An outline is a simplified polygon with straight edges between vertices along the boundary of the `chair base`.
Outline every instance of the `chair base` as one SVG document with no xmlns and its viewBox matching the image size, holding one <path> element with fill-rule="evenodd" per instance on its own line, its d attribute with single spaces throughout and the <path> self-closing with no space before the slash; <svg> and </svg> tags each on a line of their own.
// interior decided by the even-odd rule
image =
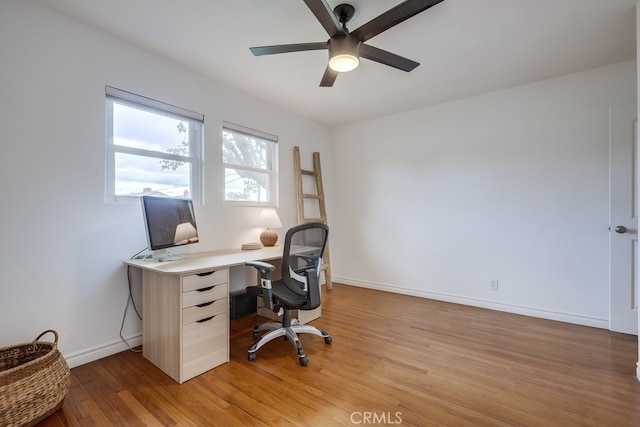
<svg viewBox="0 0 640 427">
<path fill-rule="evenodd" d="M 253 327 L 253 337 L 257 337 L 260 331 L 269 331 L 263 335 L 253 344 L 248 348 L 248 360 L 253 361 L 256 357 L 256 351 L 267 343 L 275 339 L 283 336 L 291 342 L 295 349 L 298 355 L 300 365 L 305 366 L 309 363 L 297 334 L 304 333 L 316 335 L 324 338 L 325 344 L 331 344 L 332 340 L 331 336 L 325 331 L 310 325 L 299 325 L 296 319 L 292 319 L 290 326 L 286 327 L 281 323 L 275 322 L 270 322 Z"/>
</svg>

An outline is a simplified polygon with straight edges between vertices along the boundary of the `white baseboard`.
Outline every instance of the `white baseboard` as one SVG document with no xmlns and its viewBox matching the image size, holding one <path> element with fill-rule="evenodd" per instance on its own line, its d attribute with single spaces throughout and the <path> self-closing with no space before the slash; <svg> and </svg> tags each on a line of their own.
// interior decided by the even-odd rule
<svg viewBox="0 0 640 427">
<path fill-rule="evenodd" d="M 338 277 L 334 276 L 332 280 L 335 282 L 353 286 L 424 298 L 489 309 L 540 318 L 605 329 L 609 329 L 609 323 L 608 319 L 597 318 L 573 314 L 522 306 L 500 303 L 491 301 L 448 294 L 425 291 L 372 282 L 368 282 L 342 277 Z M 639 370 L 639 379 L 640 377 L 640 367 Z"/>
<path fill-rule="evenodd" d="M 69 366 L 71 368 L 78 366 L 115 354 L 129 349 L 129 347 L 135 347 L 142 344 L 142 334 L 138 333 L 129 337 L 125 337 L 129 345 L 125 344 L 122 340 L 118 340 L 91 348 L 74 353 L 63 355 Z"/>
<path fill-rule="evenodd" d="M 378 283 L 333 276 L 333 281 L 347 285 L 418 297 L 472 306 L 523 315 L 606 329 L 610 328 L 608 320 L 566 313 L 508 304 L 441 293 L 430 292 Z M 71 368 L 85 364 L 111 355 L 129 349 L 127 345 L 120 340 L 118 340 L 74 353 L 63 355 Z M 143 334 L 139 333 L 125 338 L 131 347 L 141 346 Z M 637 367 L 637 376 L 640 381 L 640 361 Z"/>
</svg>

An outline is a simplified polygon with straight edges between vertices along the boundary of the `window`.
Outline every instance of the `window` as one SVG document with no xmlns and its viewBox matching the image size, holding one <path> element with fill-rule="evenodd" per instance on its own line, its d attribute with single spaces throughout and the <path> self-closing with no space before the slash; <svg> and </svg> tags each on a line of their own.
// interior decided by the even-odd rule
<svg viewBox="0 0 640 427">
<path fill-rule="evenodd" d="M 225 201 L 230 204 L 276 207 L 278 202 L 277 147 L 277 137 L 269 134 L 226 122 L 223 125 L 223 161 L 225 172 Z"/>
<path fill-rule="evenodd" d="M 107 161 L 106 198 L 112 201 L 135 198 L 145 194 L 191 198 L 197 201 L 202 201 L 202 177 L 203 115 L 197 113 L 107 86 L 106 87 L 106 127 Z"/>
</svg>

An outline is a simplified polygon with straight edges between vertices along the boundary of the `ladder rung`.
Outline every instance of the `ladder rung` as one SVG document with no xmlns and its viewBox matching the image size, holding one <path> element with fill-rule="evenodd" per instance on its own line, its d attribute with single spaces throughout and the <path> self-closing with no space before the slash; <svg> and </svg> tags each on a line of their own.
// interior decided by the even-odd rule
<svg viewBox="0 0 640 427">
<path fill-rule="evenodd" d="M 316 172 L 314 171 L 304 170 L 300 170 L 301 173 L 305 175 L 307 175 L 316 176 Z"/>
<path fill-rule="evenodd" d="M 326 221 L 324 219 L 320 218 L 305 218 L 301 221 L 303 221 L 303 223 L 326 223 Z"/>
<path fill-rule="evenodd" d="M 303 194 L 302 196 L 303 198 L 314 199 L 320 199 L 321 197 L 320 195 L 314 194 Z"/>
</svg>

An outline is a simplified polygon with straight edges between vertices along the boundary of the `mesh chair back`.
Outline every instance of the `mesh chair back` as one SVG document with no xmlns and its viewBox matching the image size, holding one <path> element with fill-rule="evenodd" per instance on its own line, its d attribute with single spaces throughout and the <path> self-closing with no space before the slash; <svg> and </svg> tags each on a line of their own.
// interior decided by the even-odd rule
<svg viewBox="0 0 640 427">
<path fill-rule="evenodd" d="M 319 279 L 322 260 L 328 237 L 328 226 L 321 223 L 308 223 L 293 227 L 287 231 L 283 253 L 282 272 L 282 278 L 285 285 L 294 292 L 308 297 L 307 305 L 301 309 L 313 309 L 320 305 Z"/>
</svg>

